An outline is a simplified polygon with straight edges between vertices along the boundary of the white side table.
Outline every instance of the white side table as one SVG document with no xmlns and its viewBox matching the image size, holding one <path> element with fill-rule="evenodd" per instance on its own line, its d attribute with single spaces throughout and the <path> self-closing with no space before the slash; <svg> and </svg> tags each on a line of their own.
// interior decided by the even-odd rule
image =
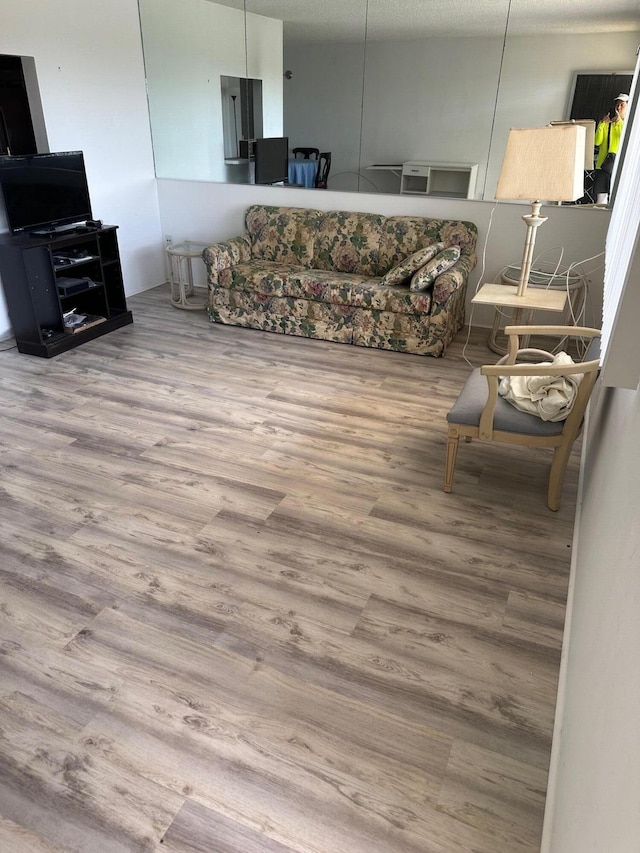
<svg viewBox="0 0 640 853">
<path fill-rule="evenodd" d="M 517 296 L 517 285 L 486 283 L 478 291 L 471 301 L 476 304 L 492 305 L 497 308 L 505 307 L 513 310 L 513 325 L 528 324 L 534 311 L 541 310 L 560 312 L 564 311 L 567 300 L 567 290 L 556 289 L 552 290 L 528 286 L 524 296 Z M 494 326 L 489 339 L 488 345 L 494 352 L 504 355 L 507 350 L 499 346 L 496 341 L 497 325 L 494 320 Z M 498 310 L 495 317 L 499 318 Z M 524 346 L 529 345 L 523 341 Z"/>
<path fill-rule="evenodd" d="M 586 298 L 586 281 L 583 275 L 574 272 L 558 271 L 554 274 L 552 266 L 549 273 L 540 268 L 530 272 L 527 294 L 534 289 L 539 295 L 545 292 L 551 294 L 565 294 L 563 303 L 566 307 L 565 325 L 575 325 L 584 307 Z M 522 303 L 520 307 L 509 303 L 495 303 L 496 307 L 493 324 L 488 343 L 490 349 L 499 354 L 506 354 L 507 348 L 497 343 L 497 337 L 500 331 L 502 317 L 504 313 L 499 307 L 515 308 L 512 322 L 528 324 L 531 320 L 533 313 L 536 309 L 557 310 L 541 304 L 533 306 Z M 513 265 L 504 270 L 500 277 L 503 285 L 517 287 L 520 275 L 520 266 Z M 551 296 L 552 304 L 558 304 L 558 298 Z M 532 296 L 534 300 L 538 297 Z"/>
<path fill-rule="evenodd" d="M 202 253 L 208 244 L 191 241 L 169 244 L 166 248 L 166 252 L 168 267 L 168 278 L 171 288 L 171 303 L 174 307 L 192 310 L 201 310 L 207 307 L 207 297 L 194 302 L 189 301 L 189 297 L 194 297 L 196 289 L 194 283 L 193 268 L 192 264 L 194 258 L 201 258 Z"/>
</svg>

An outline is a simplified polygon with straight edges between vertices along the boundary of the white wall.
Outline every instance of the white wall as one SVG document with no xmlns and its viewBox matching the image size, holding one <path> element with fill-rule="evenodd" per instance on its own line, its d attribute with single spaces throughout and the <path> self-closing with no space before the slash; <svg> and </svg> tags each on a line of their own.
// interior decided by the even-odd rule
<svg viewBox="0 0 640 853">
<path fill-rule="evenodd" d="M 247 73 L 250 78 L 262 80 L 263 94 L 263 137 L 282 137 L 283 133 L 283 26 L 281 21 L 258 15 L 247 13 Z"/>
<path fill-rule="evenodd" d="M 640 283 L 640 208 L 637 202 L 640 184 L 637 156 L 640 129 L 635 122 L 628 137 L 629 146 L 620 171 L 620 188 L 607 239 L 606 332 L 610 337 L 604 353 L 603 369 L 591 401 L 584 444 L 575 533 L 542 846 L 543 853 L 636 853 L 640 848 L 640 528 L 638 521 L 640 502 L 640 465 L 637 447 L 640 433 L 640 391 L 638 387 L 638 319 Z"/>
<path fill-rule="evenodd" d="M 247 15 L 246 42 L 250 61 L 245 63 L 245 19 L 243 11 L 200 0 L 141 0 L 140 8 L 157 176 L 222 181 L 227 179 L 223 137 L 221 76 L 262 79 L 264 136 L 282 136 L 283 103 L 282 22 L 256 15 Z"/>
<path fill-rule="evenodd" d="M 575 548 L 567 618 L 545 826 L 544 853 L 636 853 L 640 848 L 640 529 L 637 518 L 640 505 L 640 464 L 637 445 L 640 432 L 640 391 L 600 388 L 592 400 L 581 484 L 582 501 L 574 540 Z"/>
<path fill-rule="evenodd" d="M 3 0 L 0 33 L 0 53 L 34 57 L 50 151 L 84 150 L 94 217 L 117 225 L 126 291 L 130 294 L 156 285 L 165 279 L 156 183 L 154 173 L 137 7 L 135 0 L 55 0 Z M 11 333 L 4 298 L 0 297 L 0 338 Z"/>
<path fill-rule="evenodd" d="M 483 253 L 486 248 L 483 282 L 495 280 L 502 268 L 521 259 L 526 228 L 520 217 L 531 208 L 527 205 L 448 199 L 423 199 L 410 196 L 338 192 L 289 188 L 230 185 L 194 181 L 158 180 L 158 187 L 163 233 L 170 233 L 175 240 L 187 238 L 211 242 L 229 238 L 242 233 L 244 212 L 253 203 L 375 212 L 385 215 L 415 215 L 462 219 L 474 222 L 479 230 L 478 265 L 472 275 L 467 298 L 467 319 L 480 326 L 491 326 L 494 314 L 486 308 L 471 308 L 470 300 L 483 272 Z M 602 252 L 610 215 L 608 210 L 577 207 L 544 206 L 543 213 L 550 219 L 538 229 L 536 256 L 549 251 L 547 258 L 558 259 L 560 248 L 564 248 L 564 263 L 576 262 Z M 586 266 L 595 268 L 590 287 L 590 301 L 593 307 L 587 318 L 590 323 L 600 326 L 602 298 L 602 258 Z M 536 318 L 558 323 L 558 315 L 540 315 Z"/>
</svg>

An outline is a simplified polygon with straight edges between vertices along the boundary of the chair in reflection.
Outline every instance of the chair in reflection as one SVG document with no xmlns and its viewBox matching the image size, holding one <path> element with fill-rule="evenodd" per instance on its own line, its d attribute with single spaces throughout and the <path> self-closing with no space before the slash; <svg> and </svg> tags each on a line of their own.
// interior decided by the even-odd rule
<svg viewBox="0 0 640 853">
<path fill-rule="evenodd" d="M 322 188 L 326 189 L 331 162 L 331 152 L 324 152 L 319 155 L 319 163 L 315 183 L 315 188 Z"/>
<path fill-rule="evenodd" d="M 509 338 L 509 353 L 495 364 L 476 368 L 469 377 L 451 411 L 447 414 L 448 428 L 444 491 L 452 492 L 459 438 L 469 441 L 475 438 L 485 442 L 499 442 L 520 446 L 554 449 L 548 486 L 547 505 L 553 512 L 559 509 L 563 480 L 572 446 L 582 427 L 587 404 L 599 371 L 599 330 L 580 327 L 538 326 L 510 326 L 504 329 Z M 542 380 L 535 386 L 539 398 L 543 385 L 554 379 L 552 395 L 543 405 L 546 417 L 563 396 L 558 390 L 558 379 L 580 379 L 569 405 L 553 415 L 565 420 L 548 420 L 515 407 L 498 393 L 502 377 L 525 377 Z M 533 334 L 566 340 L 572 337 L 589 343 L 583 359 L 571 364 L 551 365 L 552 354 L 538 349 L 520 348 L 520 335 L 528 339 Z"/>
<path fill-rule="evenodd" d="M 318 159 L 320 155 L 319 149 L 315 148 L 301 147 L 297 147 L 292 149 L 292 151 L 294 158 L 298 158 L 298 154 L 302 154 L 304 159 Z"/>
</svg>

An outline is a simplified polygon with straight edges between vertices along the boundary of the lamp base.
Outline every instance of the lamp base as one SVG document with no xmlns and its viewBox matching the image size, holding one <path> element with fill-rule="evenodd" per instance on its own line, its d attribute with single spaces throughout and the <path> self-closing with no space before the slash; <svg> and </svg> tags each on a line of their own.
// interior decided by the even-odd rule
<svg viewBox="0 0 640 853">
<path fill-rule="evenodd" d="M 541 201 L 537 200 L 531 202 L 531 213 L 521 216 L 527 227 L 521 269 L 521 273 L 517 291 L 517 295 L 521 297 L 526 293 L 529 280 L 529 276 L 533 259 L 533 253 L 535 242 L 537 228 L 542 224 L 547 221 L 548 217 L 540 216 Z"/>
</svg>

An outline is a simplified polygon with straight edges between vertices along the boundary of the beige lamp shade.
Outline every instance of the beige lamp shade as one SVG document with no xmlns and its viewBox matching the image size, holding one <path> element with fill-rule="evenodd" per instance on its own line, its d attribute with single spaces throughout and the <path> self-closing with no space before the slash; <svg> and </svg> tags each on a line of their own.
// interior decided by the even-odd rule
<svg viewBox="0 0 640 853">
<path fill-rule="evenodd" d="M 594 159 L 595 137 L 596 122 L 592 119 L 574 119 L 566 121 L 550 121 L 551 126 L 565 126 L 580 125 L 585 127 L 586 136 L 585 143 L 585 170 L 591 170 L 594 166 Z"/>
<path fill-rule="evenodd" d="M 584 195 L 584 175 L 586 131 L 584 126 L 572 123 L 568 125 L 517 129 L 510 129 L 505 154 L 496 192 L 496 199 L 562 201 L 573 201 Z"/>
</svg>

